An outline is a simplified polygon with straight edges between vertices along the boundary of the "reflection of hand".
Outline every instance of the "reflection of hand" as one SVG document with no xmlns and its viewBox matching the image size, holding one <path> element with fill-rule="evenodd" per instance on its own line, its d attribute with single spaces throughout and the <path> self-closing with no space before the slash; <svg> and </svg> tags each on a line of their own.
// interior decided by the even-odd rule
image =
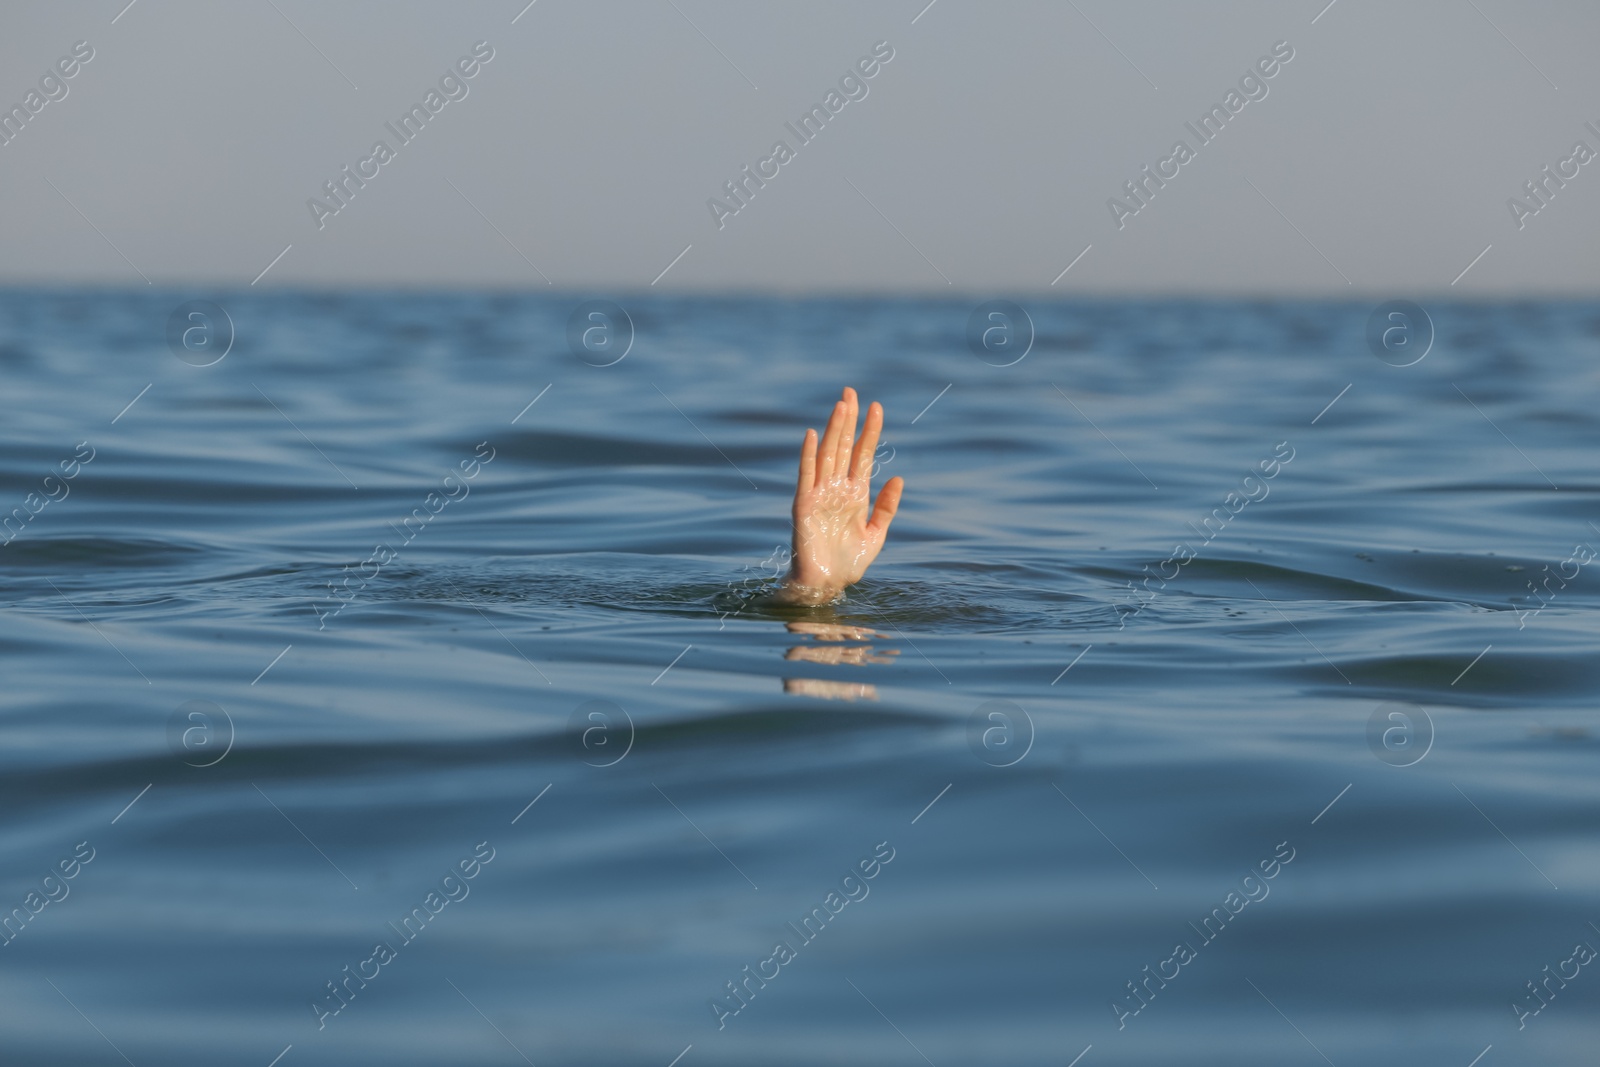
<svg viewBox="0 0 1600 1067">
<path fill-rule="evenodd" d="M 848 665 L 885 664 L 893 662 L 889 657 L 900 654 L 898 650 L 888 650 L 881 654 L 873 654 L 877 651 L 871 645 L 856 645 L 845 647 L 794 646 L 786 652 L 785 659 L 791 661 L 802 661 L 826 664 L 841 664 Z"/>
<path fill-rule="evenodd" d="M 876 402 L 870 405 L 859 442 L 855 438 L 859 410 L 856 392 L 847 386 L 834 408 L 819 446 L 815 430 L 807 430 L 802 447 L 792 516 L 794 549 L 789 575 L 775 598 L 782 603 L 817 605 L 835 600 L 847 586 L 859 581 L 882 548 L 903 491 L 903 479 L 896 477 L 886 482 L 869 514 L 871 468 L 883 421 L 883 408 Z"/>
<path fill-rule="evenodd" d="M 862 683 L 846 683 L 824 680 L 800 678 L 787 678 L 783 680 L 784 693 L 809 696 L 825 699 L 853 701 L 860 699 L 875 700 L 879 699 L 875 686 Z"/>
<path fill-rule="evenodd" d="M 864 641 L 875 637 L 880 638 L 889 636 L 868 628 L 849 625 L 796 620 L 786 623 L 787 632 L 809 635 L 820 642 Z"/>
</svg>

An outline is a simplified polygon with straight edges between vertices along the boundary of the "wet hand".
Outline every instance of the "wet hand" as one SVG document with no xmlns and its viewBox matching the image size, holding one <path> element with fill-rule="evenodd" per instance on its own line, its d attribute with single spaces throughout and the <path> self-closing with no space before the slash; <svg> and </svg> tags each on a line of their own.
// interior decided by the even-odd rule
<svg viewBox="0 0 1600 1067">
<path fill-rule="evenodd" d="M 817 605 L 835 601 L 848 585 L 858 582 L 881 551 L 901 497 L 904 479 L 893 477 L 883 487 L 869 513 L 870 483 L 874 455 L 883 424 L 883 409 L 876 401 L 870 405 L 859 440 L 856 435 L 859 410 L 856 392 L 847 386 L 834 408 L 820 443 L 815 430 L 808 429 L 802 445 L 792 517 L 794 528 L 791 570 L 775 598 L 782 603 Z"/>
</svg>

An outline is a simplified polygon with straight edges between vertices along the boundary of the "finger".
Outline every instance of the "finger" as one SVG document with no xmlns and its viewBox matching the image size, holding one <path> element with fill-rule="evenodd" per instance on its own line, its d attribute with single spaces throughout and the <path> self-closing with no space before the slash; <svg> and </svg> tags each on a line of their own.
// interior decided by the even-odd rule
<svg viewBox="0 0 1600 1067">
<path fill-rule="evenodd" d="M 836 447 L 837 451 L 834 460 L 834 471 L 847 475 L 850 470 L 850 463 L 859 417 L 859 409 L 857 395 L 851 387 L 845 387 L 842 392 L 843 402 L 846 406 L 846 419 L 842 433 Z"/>
<path fill-rule="evenodd" d="M 842 402 L 836 402 L 825 431 L 818 455 L 819 462 L 817 466 L 817 484 L 821 485 L 832 477 L 834 470 L 834 463 L 839 437 L 843 429 L 846 405 Z"/>
<path fill-rule="evenodd" d="M 807 429 L 800 452 L 797 486 L 797 496 L 812 488 L 814 484 L 817 452 L 817 437 L 815 429 Z"/>
<path fill-rule="evenodd" d="M 884 414 L 880 404 L 874 401 L 869 407 L 862 435 L 856 447 L 851 466 L 851 477 L 859 479 L 870 478 L 871 469 L 882 428 Z"/>
<path fill-rule="evenodd" d="M 889 480 L 878 495 L 868 526 L 884 537 L 898 509 L 904 485 L 903 479 L 897 476 Z"/>
</svg>

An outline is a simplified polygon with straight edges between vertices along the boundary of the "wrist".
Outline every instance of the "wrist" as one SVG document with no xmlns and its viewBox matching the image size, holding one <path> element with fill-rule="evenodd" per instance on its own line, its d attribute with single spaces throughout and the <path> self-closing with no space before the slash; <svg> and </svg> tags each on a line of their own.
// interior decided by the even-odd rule
<svg viewBox="0 0 1600 1067">
<path fill-rule="evenodd" d="M 795 565 L 785 577 L 782 585 L 774 595 L 779 603 L 814 606 L 830 603 L 838 599 L 844 592 L 845 585 L 824 573 Z"/>
</svg>

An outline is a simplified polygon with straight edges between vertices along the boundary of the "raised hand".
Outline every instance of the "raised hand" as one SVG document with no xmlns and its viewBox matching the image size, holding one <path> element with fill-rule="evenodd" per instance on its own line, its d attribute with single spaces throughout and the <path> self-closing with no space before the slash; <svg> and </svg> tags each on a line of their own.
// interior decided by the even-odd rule
<svg viewBox="0 0 1600 1067">
<path fill-rule="evenodd" d="M 834 408 L 820 443 L 815 430 L 808 428 L 802 445 L 792 517 L 794 528 L 791 570 L 775 599 L 785 603 L 815 605 L 837 600 L 848 585 L 857 583 L 880 552 L 901 497 L 904 481 L 897 476 L 886 482 L 869 514 L 870 482 L 874 455 L 883 424 L 883 409 L 876 401 L 870 405 L 860 439 L 855 439 L 859 410 L 856 392 L 847 386 Z"/>
</svg>

